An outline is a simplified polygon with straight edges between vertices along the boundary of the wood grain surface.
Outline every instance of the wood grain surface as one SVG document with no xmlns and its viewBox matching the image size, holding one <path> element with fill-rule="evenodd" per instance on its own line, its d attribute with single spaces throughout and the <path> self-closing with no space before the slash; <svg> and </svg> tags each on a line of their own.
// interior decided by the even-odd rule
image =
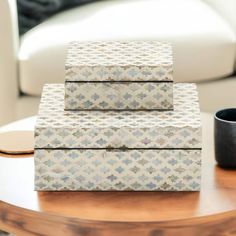
<svg viewBox="0 0 236 236">
<path fill-rule="evenodd" d="M 203 145 L 202 168 L 202 188 L 200 192 L 35 192 L 33 188 L 34 168 L 32 156 L 13 158 L 0 157 L 0 228 L 21 235 L 125 235 L 149 235 L 153 236 L 176 235 L 236 235 L 236 170 L 225 170 L 218 167 L 214 161 L 213 144 L 212 116 L 203 114 Z"/>
</svg>

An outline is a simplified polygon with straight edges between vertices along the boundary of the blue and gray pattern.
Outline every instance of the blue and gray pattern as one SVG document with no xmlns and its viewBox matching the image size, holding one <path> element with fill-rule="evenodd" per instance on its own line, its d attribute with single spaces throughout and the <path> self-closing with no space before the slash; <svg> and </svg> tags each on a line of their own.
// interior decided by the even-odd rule
<svg viewBox="0 0 236 236">
<path fill-rule="evenodd" d="M 125 150 L 127 151 L 117 150 L 52 150 L 35 150 L 35 189 L 43 191 L 57 190 L 61 191 L 74 190 L 85 190 L 87 191 L 96 190 L 108 191 L 112 190 L 123 191 L 127 190 L 138 191 L 197 191 L 200 189 L 201 173 L 201 150 Z"/>
<path fill-rule="evenodd" d="M 153 83 L 147 82 L 141 83 L 129 82 L 95 83 L 87 82 L 81 83 L 77 83 L 67 82 L 65 85 L 65 109 L 76 110 L 85 110 L 89 109 L 104 110 L 141 110 L 162 109 L 169 110 L 173 109 L 173 83 Z"/>
<path fill-rule="evenodd" d="M 165 42 L 151 41 L 104 41 L 82 42 L 75 41 L 69 44 L 67 58 L 65 68 L 65 77 L 66 81 L 173 81 L 173 67 L 172 48 L 170 44 Z"/>
<path fill-rule="evenodd" d="M 64 111 L 64 84 L 51 84 L 44 87 L 35 132 L 35 189 L 40 191 L 93 190 L 101 190 L 105 191 L 112 190 L 123 191 L 128 190 L 141 191 L 198 191 L 200 187 L 201 165 L 201 124 L 197 93 L 195 84 L 174 84 L 174 111 L 70 111 Z"/>
<path fill-rule="evenodd" d="M 174 111 L 122 111 L 118 112 L 112 111 L 64 111 L 64 85 L 60 84 L 52 84 L 44 86 L 35 132 L 35 148 L 118 148 L 122 147 L 131 148 L 201 148 L 201 124 L 200 115 L 197 92 L 195 84 L 174 84 Z"/>
</svg>

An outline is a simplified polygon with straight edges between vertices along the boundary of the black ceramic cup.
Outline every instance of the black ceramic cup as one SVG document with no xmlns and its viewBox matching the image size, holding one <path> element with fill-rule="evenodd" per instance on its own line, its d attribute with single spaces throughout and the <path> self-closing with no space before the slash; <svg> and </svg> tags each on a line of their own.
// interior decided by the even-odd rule
<svg viewBox="0 0 236 236">
<path fill-rule="evenodd" d="M 215 113 L 214 122 L 214 129 L 215 149 L 215 157 L 218 164 L 220 166 L 224 168 L 236 168 L 236 108 L 228 108 L 230 109 L 226 109 L 220 110 Z"/>
</svg>

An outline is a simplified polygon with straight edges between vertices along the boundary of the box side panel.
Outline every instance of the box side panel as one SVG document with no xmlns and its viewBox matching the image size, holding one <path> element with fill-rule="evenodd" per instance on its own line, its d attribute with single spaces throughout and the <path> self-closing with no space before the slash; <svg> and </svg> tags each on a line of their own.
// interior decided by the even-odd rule
<svg viewBox="0 0 236 236">
<path fill-rule="evenodd" d="M 90 191 L 94 190 L 111 191 L 197 191 L 200 189 L 201 169 L 201 150 L 128 150 L 124 151 L 120 150 L 114 150 L 110 151 L 104 150 L 54 150 L 35 150 L 35 189 L 39 191 L 54 191 L 79 190 Z"/>
<path fill-rule="evenodd" d="M 198 128 L 194 129 L 187 127 L 180 128 L 176 127 L 161 127 L 145 128 L 134 129 L 125 127 L 121 128 L 104 128 L 101 124 L 101 128 L 95 127 L 93 129 L 93 124 L 91 121 L 91 127 L 87 129 L 86 128 L 76 129 L 70 129 L 66 127 L 56 128 L 51 127 L 43 128 L 38 127 L 35 132 L 35 147 L 38 148 L 107 148 L 176 148 L 182 149 L 201 148 L 201 129 Z M 75 124 L 75 126 L 80 124 Z"/>
<path fill-rule="evenodd" d="M 155 83 L 132 83 L 128 82 L 98 83 L 92 83 L 84 82 L 86 83 L 67 82 L 65 85 L 65 109 L 72 110 L 89 110 L 93 109 L 100 110 L 151 110 L 156 110 L 160 109 L 169 110 L 173 109 L 173 83 L 164 82 L 162 83 L 159 82 Z"/>
<path fill-rule="evenodd" d="M 145 66 L 129 66 L 131 65 L 123 66 L 75 66 L 77 65 L 66 66 L 65 77 L 65 82 L 72 81 L 85 81 L 83 82 L 90 81 L 169 81 L 173 82 L 173 64 L 167 65 Z"/>
</svg>

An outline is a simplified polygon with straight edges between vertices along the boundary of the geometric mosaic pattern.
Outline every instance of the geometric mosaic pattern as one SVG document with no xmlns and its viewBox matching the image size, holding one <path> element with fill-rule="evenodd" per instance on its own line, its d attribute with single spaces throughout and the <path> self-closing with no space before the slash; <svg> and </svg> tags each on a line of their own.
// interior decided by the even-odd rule
<svg viewBox="0 0 236 236">
<path fill-rule="evenodd" d="M 187 83 L 174 84 L 173 90 L 174 98 L 174 111 L 79 111 L 64 111 L 64 84 L 49 84 L 44 87 L 35 130 L 35 148 L 201 148 L 201 124 L 200 115 L 196 85 Z"/>
<path fill-rule="evenodd" d="M 65 75 L 66 81 L 161 81 L 173 81 L 173 71 L 172 48 L 170 44 L 165 42 L 151 41 L 97 41 L 93 42 L 72 42 L 69 44 L 65 69 L 66 69 Z"/>
<path fill-rule="evenodd" d="M 73 109 L 71 110 L 80 109 L 98 109 L 102 110 L 106 109 L 129 110 L 133 110 L 137 109 L 141 110 L 150 109 L 173 109 L 173 83 L 164 82 L 162 83 L 155 82 L 155 83 L 148 82 L 144 82 L 138 83 L 132 82 L 125 83 L 127 82 L 98 83 L 90 82 L 79 83 L 67 82 L 65 85 L 65 109 Z"/>
<path fill-rule="evenodd" d="M 111 190 L 126 191 L 124 190 L 147 191 L 153 191 L 157 190 L 166 191 L 197 191 L 200 189 L 201 169 L 201 150 L 128 150 L 124 151 L 118 150 L 109 151 L 103 150 L 54 150 L 35 150 L 35 190 L 41 190 L 45 191 L 56 190 L 62 191 L 71 190 L 101 190 L 106 191 Z"/>
<path fill-rule="evenodd" d="M 139 130 L 135 130 L 123 128 L 103 129 L 93 129 L 92 127 L 89 129 L 71 129 L 63 127 L 59 128 L 47 127 L 49 128 L 37 128 L 35 135 L 36 148 L 201 148 L 201 129 L 194 129 L 190 130 L 186 127 L 181 129 L 175 128 L 157 128 L 153 130 L 144 128 Z"/>
</svg>

